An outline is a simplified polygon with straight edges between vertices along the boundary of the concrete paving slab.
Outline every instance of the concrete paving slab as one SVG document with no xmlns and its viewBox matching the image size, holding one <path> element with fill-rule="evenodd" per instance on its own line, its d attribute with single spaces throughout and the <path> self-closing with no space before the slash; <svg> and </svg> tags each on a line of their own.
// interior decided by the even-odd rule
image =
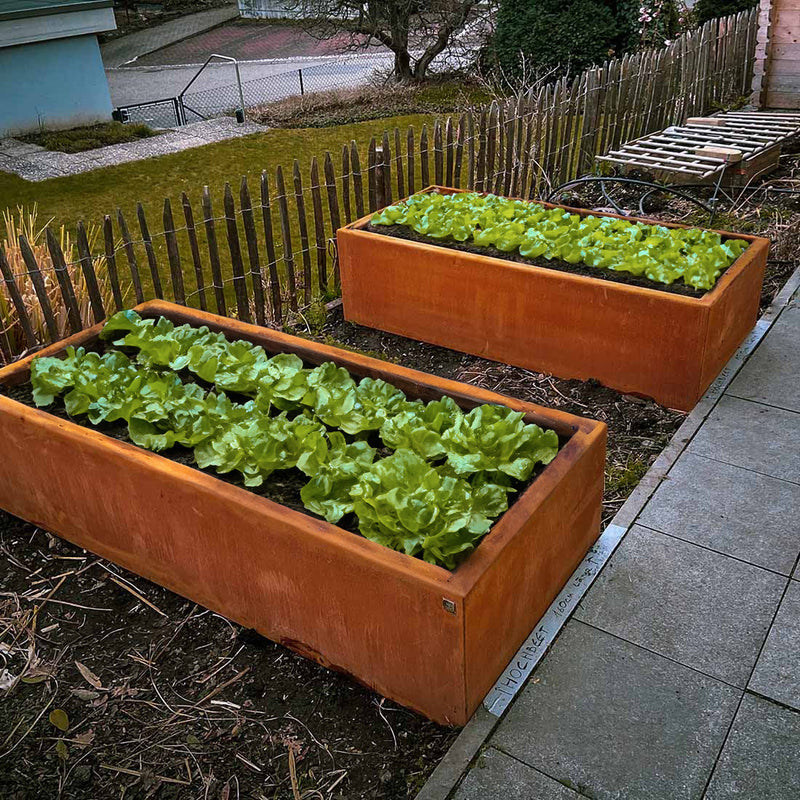
<svg viewBox="0 0 800 800">
<path fill-rule="evenodd" d="M 735 379 L 728 391 L 730 395 L 800 412 L 800 306 L 795 304 L 786 309 L 773 328 Z"/>
<path fill-rule="evenodd" d="M 688 450 L 693 453 L 800 484 L 800 413 L 780 409 L 733 397 L 724 396 L 690 444 Z"/>
<path fill-rule="evenodd" d="M 798 655 L 798 645 L 800 641 L 800 582 L 790 581 L 787 591 L 757 663 L 755 671 L 750 681 L 749 688 L 776 701 L 800 710 L 800 659 Z"/>
<path fill-rule="evenodd" d="M 690 453 L 684 453 L 637 519 L 643 525 L 785 575 L 791 574 L 800 551 L 800 538 L 796 516 L 800 503 L 800 486 Z"/>
<path fill-rule="evenodd" d="M 452 800 L 579 800 L 580 795 L 530 767 L 493 748 L 489 748 L 479 757 L 475 766 L 471 768 Z"/>
<path fill-rule="evenodd" d="M 568 787 L 599 800 L 687 800 L 700 797 L 741 697 L 741 691 L 577 621 L 570 622 L 500 725 L 490 743 Z"/>
<path fill-rule="evenodd" d="M 788 579 L 745 563 L 637 525 L 632 528 L 576 611 L 576 618 L 688 666 L 737 686 L 745 687 L 768 631 Z"/>
<path fill-rule="evenodd" d="M 706 800 L 797 800 L 800 794 L 800 713 L 780 707 L 766 700 L 749 695 L 745 696 L 705 796 Z"/>
</svg>

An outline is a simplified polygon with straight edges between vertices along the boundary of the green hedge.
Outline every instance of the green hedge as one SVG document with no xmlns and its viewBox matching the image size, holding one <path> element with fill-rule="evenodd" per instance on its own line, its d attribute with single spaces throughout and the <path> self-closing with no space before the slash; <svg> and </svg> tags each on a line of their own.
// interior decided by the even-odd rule
<svg viewBox="0 0 800 800">
<path fill-rule="evenodd" d="M 529 82 L 551 71 L 575 75 L 588 67 L 636 49 L 643 44 L 639 18 L 640 0 L 501 0 L 495 32 L 481 53 L 483 71 L 499 74 L 512 83 L 523 80 Z M 676 34 L 678 16 L 674 0 L 664 0 L 657 25 L 649 25 L 645 33 L 646 45 L 659 44 Z M 654 33 L 662 41 L 652 41 Z"/>
<path fill-rule="evenodd" d="M 712 19 L 735 14 L 741 11 L 750 9 L 758 5 L 759 0 L 698 0 L 693 10 L 698 24 L 702 24 Z"/>
</svg>

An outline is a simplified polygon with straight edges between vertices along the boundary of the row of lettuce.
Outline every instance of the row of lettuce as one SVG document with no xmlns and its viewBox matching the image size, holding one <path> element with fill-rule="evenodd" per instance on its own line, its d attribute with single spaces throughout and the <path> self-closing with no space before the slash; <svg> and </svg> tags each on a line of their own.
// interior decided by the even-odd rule
<svg viewBox="0 0 800 800">
<path fill-rule="evenodd" d="M 747 241 L 736 239 L 723 240 L 718 232 L 699 229 L 679 229 L 595 215 L 582 216 L 559 208 L 549 209 L 537 203 L 469 192 L 447 194 L 420 192 L 375 214 L 371 221 L 373 225 L 401 225 L 434 240 L 464 242 L 480 247 L 492 246 L 503 252 L 518 253 L 528 259 L 562 260 L 568 263 L 631 273 L 661 284 L 670 284 L 679 280 L 691 287 L 703 290 L 711 289 L 719 276 L 747 247 Z"/>
<path fill-rule="evenodd" d="M 176 326 L 166 318 L 144 319 L 131 310 L 112 316 L 101 335 L 109 344 L 104 354 L 69 347 L 65 358 L 35 358 L 30 375 L 36 405 L 45 408 L 61 397 L 69 416 L 86 415 L 91 423 L 126 421 L 131 442 L 157 452 L 178 445 L 192 449 L 196 465 L 222 473 L 239 472 L 245 485 L 257 488 L 276 470 L 296 469 L 309 478 L 301 490 L 302 503 L 310 511 L 334 523 L 354 512 L 362 535 L 378 543 L 452 570 L 508 507 L 508 495 L 529 479 L 537 465 L 549 463 L 559 450 L 556 432 L 525 423 L 522 414 L 500 406 L 482 405 L 465 414 L 450 397 L 427 403 L 409 400 L 402 391 L 379 379 L 364 378 L 358 381 L 331 361 L 309 370 L 295 354 L 268 356 L 262 348 L 245 341 L 230 341 L 204 327 Z M 391 454 L 382 458 L 368 440 L 376 435 Z M 186 371 L 214 387 L 212 391 L 177 374 Z M 246 402 L 235 402 L 228 393 L 245 396 Z"/>
</svg>

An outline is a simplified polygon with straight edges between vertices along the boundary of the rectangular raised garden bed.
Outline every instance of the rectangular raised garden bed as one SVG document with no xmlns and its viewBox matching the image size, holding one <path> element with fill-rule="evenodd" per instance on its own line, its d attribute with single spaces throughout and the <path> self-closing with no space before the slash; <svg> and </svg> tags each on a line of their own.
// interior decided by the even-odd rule
<svg viewBox="0 0 800 800">
<path fill-rule="evenodd" d="M 666 406 L 690 411 L 756 322 L 769 241 L 763 238 L 722 232 L 725 238 L 743 239 L 750 245 L 702 297 L 685 296 L 658 289 L 621 283 L 368 231 L 372 214 L 340 229 L 337 234 L 344 313 L 346 320 L 498 361 L 566 378 L 593 379 L 622 392 L 649 397 Z M 586 217 L 590 211 L 541 203 L 547 209 L 559 208 Z M 682 227 L 644 219 L 624 219 L 678 229 Z M 424 191 L 450 193 L 460 191 L 434 186 Z"/>
<path fill-rule="evenodd" d="M 293 353 L 312 366 L 331 360 L 357 377 L 382 378 L 414 398 L 430 401 L 448 395 L 466 410 L 488 402 L 525 412 L 525 420 L 558 432 L 561 450 L 454 572 L 389 549 L 325 521 L 285 507 L 231 483 L 0 394 L 0 435 L 4 452 L 0 464 L 0 504 L 2 508 L 226 616 L 330 668 L 346 672 L 377 691 L 442 723 L 463 725 L 599 533 L 606 432 L 604 425 L 277 332 L 155 300 L 135 309 L 145 318 L 165 317 L 175 323 L 201 326 L 262 346 L 267 353 Z M 10 388 L 30 381 L 31 357 L 0 370 L 0 383 Z M 102 326 L 95 326 L 39 353 L 60 356 L 67 346 L 92 346 Z"/>
</svg>

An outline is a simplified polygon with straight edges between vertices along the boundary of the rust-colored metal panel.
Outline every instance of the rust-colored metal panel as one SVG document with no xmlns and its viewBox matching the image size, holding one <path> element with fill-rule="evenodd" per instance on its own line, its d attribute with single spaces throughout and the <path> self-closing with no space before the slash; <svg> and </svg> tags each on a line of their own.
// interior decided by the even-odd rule
<svg viewBox="0 0 800 800">
<path fill-rule="evenodd" d="M 737 234 L 724 234 L 749 241 L 750 247 L 702 299 L 622 284 L 386 236 L 363 230 L 371 218 L 366 217 L 338 231 L 344 314 L 348 320 L 479 356 L 567 378 L 594 379 L 620 391 L 650 397 L 664 405 L 690 411 L 713 379 L 705 369 L 736 349 L 754 322 L 749 310 L 757 305 L 768 240 Z M 740 324 L 708 328 L 724 318 L 718 307 L 749 309 Z M 562 207 L 571 212 L 586 215 L 587 210 Z M 431 191 L 458 191 L 432 186 Z M 663 225 L 663 221 L 637 220 Z"/>
<path fill-rule="evenodd" d="M 585 445 L 570 450 L 574 442 L 567 444 L 564 455 L 570 456 L 559 467 L 559 471 L 569 471 L 577 480 L 559 480 L 534 511 L 528 508 L 526 499 L 507 513 L 518 517 L 514 535 L 506 542 L 502 558 L 494 558 L 478 572 L 477 565 L 465 564 L 464 571 L 474 570 L 474 583 L 465 600 L 465 636 L 468 703 L 478 705 L 495 682 L 488 676 L 500 674 L 531 630 L 530 619 L 539 620 L 597 538 L 604 483 L 606 431 L 598 428 L 586 436 Z M 516 587 L 514 592 L 508 592 L 504 587 L 510 584 Z M 576 548 L 575 535 L 583 537 Z"/>
<path fill-rule="evenodd" d="M 329 667 L 349 673 L 359 681 L 443 724 L 464 725 L 482 698 L 474 687 L 489 687 L 519 642 L 507 640 L 507 613 L 514 612 L 513 633 L 533 628 L 542 611 L 540 598 L 553 596 L 599 533 L 605 425 L 277 332 L 154 300 L 137 308 L 141 313 L 209 327 L 257 343 L 270 352 L 294 352 L 313 364 L 331 359 L 357 375 L 381 376 L 414 397 L 433 398 L 447 393 L 467 408 L 484 402 L 501 403 L 525 412 L 527 420 L 553 428 L 570 441 L 462 565 L 454 573 L 383 547 L 323 521 L 289 509 L 199 471 L 0 396 L 0 433 L 5 449 L 0 465 L 0 507 L 260 632 Z M 30 358 L 0 370 L 0 382 L 19 383 L 29 379 Z M 68 344 L 88 344 L 96 340 L 100 325 L 42 351 L 55 356 Z M 502 580 L 469 609 L 466 602 L 495 570 Z"/>
<path fill-rule="evenodd" d="M 761 290 L 768 256 L 769 240 L 759 238 L 754 241 L 742 257 L 748 259 L 746 267 L 723 277 L 728 279 L 727 288 L 719 294 L 709 306 L 706 339 L 703 354 L 700 388 L 703 393 L 713 381 L 757 322 L 759 313 Z"/>
</svg>

